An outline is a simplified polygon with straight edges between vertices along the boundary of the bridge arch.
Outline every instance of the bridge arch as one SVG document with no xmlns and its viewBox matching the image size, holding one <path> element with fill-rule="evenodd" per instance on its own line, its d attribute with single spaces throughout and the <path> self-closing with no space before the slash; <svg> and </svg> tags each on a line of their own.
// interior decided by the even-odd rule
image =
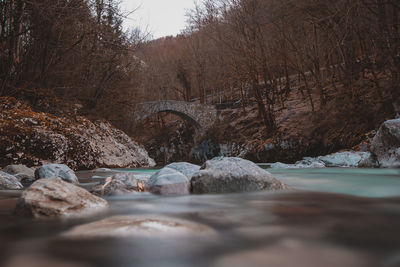
<svg viewBox="0 0 400 267">
<path fill-rule="evenodd" d="M 196 129 L 201 131 L 205 130 L 209 128 L 214 124 L 217 117 L 217 111 L 215 106 L 179 101 L 158 101 L 152 102 L 140 103 L 136 105 L 135 116 L 135 121 L 139 122 L 145 119 L 154 114 L 165 112 L 174 114 L 178 116 L 192 124 Z"/>
</svg>

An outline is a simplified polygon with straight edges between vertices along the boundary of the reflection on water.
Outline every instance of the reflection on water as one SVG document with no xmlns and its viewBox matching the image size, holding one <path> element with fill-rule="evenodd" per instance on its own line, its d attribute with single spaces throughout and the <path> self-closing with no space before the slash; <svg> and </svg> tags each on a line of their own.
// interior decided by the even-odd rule
<svg viewBox="0 0 400 267">
<path fill-rule="evenodd" d="M 299 191 L 288 193 L 272 193 L 264 192 L 222 195 L 198 195 L 175 197 L 162 197 L 144 194 L 108 198 L 111 207 L 106 213 L 80 220 L 51 220 L 41 221 L 14 217 L 11 212 L 14 201 L 10 195 L 0 200 L 0 266 L 274 266 L 318 267 L 349 266 L 371 267 L 382 266 L 400 266 L 400 179 L 398 170 L 328 169 L 302 170 L 270 170 L 274 175 Z M 162 234 L 159 223 L 153 219 L 160 217 L 170 228 L 178 225 L 180 229 L 191 224 L 200 225 L 216 234 L 210 235 L 189 234 L 172 236 Z M 79 229 L 92 233 L 103 231 L 101 239 L 79 238 Z M 138 218 L 152 218 L 150 224 L 147 220 L 139 227 L 127 227 L 127 221 Z M 70 232 L 75 233 L 74 238 L 66 238 Z M 114 233 L 104 234 L 112 226 Z M 143 235 L 134 231 L 151 231 Z M 109 217 L 118 228 L 109 224 Z M 101 227 L 96 226 L 96 221 L 101 221 Z M 149 174 L 155 170 L 146 170 Z"/>
</svg>

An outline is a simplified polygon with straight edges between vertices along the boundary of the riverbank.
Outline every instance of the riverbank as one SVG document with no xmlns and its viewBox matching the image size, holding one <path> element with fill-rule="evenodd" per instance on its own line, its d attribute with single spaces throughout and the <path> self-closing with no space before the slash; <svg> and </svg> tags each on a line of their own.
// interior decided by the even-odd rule
<svg viewBox="0 0 400 267">
<path fill-rule="evenodd" d="M 12 164 L 24 164 L 30 167 L 42 165 L 48 163 L 63 163 L 76 170 L 83 169 L 94 169 L 100 167 L 122 168 L 127 167 L 150 167 L 155 165 L 154 161 L 148 155 L 147 151 L 123 132 L 115 128 L 108 122 L 99 120 L 91 121 L 85 117 L 66 113 L 58 116 L 48 113 L 34 111 L 28 104 L 11 97 L 1 97 L 0 102 L 0 167 Z"/>
<path fill-rule="evenodd" d="M 294 163 L 305 157 L 317 157 L 341 151 L 347 151 L 352 150 L 364 152 L 369 151 L 369 146 L 382 123 L 387 120 L 394 118 L 395 114 L 383 103 L 377 103 L 373 93 L 367 94 L 358 109 L 350 111 L 334 100 L 341 97 L 335 89 L 329 86 L 325 89 L 330 100 L 323 108 L 313 110 L 300 90 L 292 90 L 282 102 L 278 102 L 275 106 L 275 115 L 278 128 L 273 135 L 265 129 L 262 120 L 258 117 L 257 106 L 254 102 L 249 102 L 244 111 L 241 107 L 219 110 L 218 120 L 212 129 L 200 136 L 192 126 L 185 122 L 178 120 L 176 116 L 169 114 L 162 114 L 146 121 L 137 128 L 137 139 L 144 144 L 151 157 L 161 166 L 176 161 L 187 161 L 198 164 L 216 156 L 238 156 L 258 163 L 273 162 Z M 319 107 L 318 95 L 312 95 L 314 106 Z M 368 106 L 367 110 L 362 108 Z"/>
</svg>

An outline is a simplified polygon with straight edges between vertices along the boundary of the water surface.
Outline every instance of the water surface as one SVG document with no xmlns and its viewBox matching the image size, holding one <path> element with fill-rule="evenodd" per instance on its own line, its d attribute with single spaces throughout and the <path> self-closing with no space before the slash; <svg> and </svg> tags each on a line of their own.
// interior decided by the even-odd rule
<svg viewBox="0 0 400 267">
<path fill-rule="evenodd" d="M 268 171 L 297 190 L 284 193 L 264 192 L 218 195 L 196 195 L 173 197 L 163 197 L 146 194 L 136 194 L 107 198 L 111 206 L 107 212 L 89 218 L 69 220 L 37 220 L 15 217 L 12 213 L 15 197 L 10 191 L 0 199 L 0 266 L 244 266 L 262 266 L 287 267 L 352 266 L 371 267 L 400 266 L 400 183 L 399 170 L 381 169 L 331 169 L 274 170 Z M 75 227 L 103 219 L 121 215 L 126 216 L 161 216 L 189 221 L 213 229 L 214 235 L 167 236 L 156 234 L 148 236 L 132 235 L 94 239 L 67 239 L 62 236 Z M 152 174 L 157 170 L 126 170 L 131 172 Z M 90 175 L 99 175 L 88 172 L 80 174 L 86 182 Z M 108 176 L 113 173 L 104 172 L 100 176 Z"/>
</svg>

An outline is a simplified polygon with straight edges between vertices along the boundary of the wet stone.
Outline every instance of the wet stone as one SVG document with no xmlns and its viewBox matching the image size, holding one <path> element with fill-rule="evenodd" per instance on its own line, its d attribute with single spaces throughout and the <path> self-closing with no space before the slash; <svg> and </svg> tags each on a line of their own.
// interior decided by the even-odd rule
<svg viewBox="0 0 400 267">
<path fill-rule="evenodd" d="M 275 178 L 268 172 L 262 169 L 254 163 L 250 161 L 238 158 L 225 158 L 221 157 L 210 160 L 205 163 L 198 172 L 193 175 L 191 183 L 192 187 L 192 192 L 196 194 L 201 194 L 247 192 L 262 190 L 281 190 L 290 188 Z"/>
<path fill-rule="evenodd" d="M 2 171 L 0 171 L 0 190 L 16 190 L 23 189 L 23 187 L 22 185 L 15 176 L 12 175 Z"/>
<path fill-rule="evenodd" d="M 22 195 L 17 203 L 16 214 L 26 216 L 39 218 L 52 217 L 72 217 L 89 215 L 105 209 L 109 205 L 106 201 L 98 197 L 91 194 L 84 189 L 70 183 L 65 182 L 60 179 L 41 179 L 32 184 Z"/>
<path fill-rule="evenodd" d="M 400 168 L 400 119 L 396 119 L 394 120 L 389 120 L 383 123 L 378 131 L 371 144 L 371 151 L 378 161 L 380 166 L 380 167 L 391 168 Z"/>
<path fill-rule="evenodd" d="M 190 182 L 188 178 L 182 173 L 174 169 L 167 167 L 165 167 L 150 177 L 146 184 L 146 190 L 154 194 L 169 195 L 185 195 L 190 193 Z"/>
<path fill-rule="evenodd" d="M 58 178 L 70 183 L 75 183 L 73 184 L 79 183 L 78 179 L 73 170 L 71 169 L 67 166 L 63 164 L 47 164 L 49 165 L 44 165 L 39 168 L 35 171 L 35 178 L 36 180 L 41 179 L 54 178 Z"/>
<path fill-rule="evenodd" d="M 28 167 L 24 165 L 9 165 L 2 169 L 2 171 L 10 174 L 16 177 L 23 185 L 28 186 L 34 182 L 35 178 L 34 169 Z"/>
<path fill-rule="evenodd" d="M 183 174 L 190 180 L 191 178 L 194 174 L 195 173 L 200 170 L 200 166 L 185 162 L 175 162 L 177 163 L 172 163 L 166 166 L 167 167 L 175 170 Z"/>
</svg>

